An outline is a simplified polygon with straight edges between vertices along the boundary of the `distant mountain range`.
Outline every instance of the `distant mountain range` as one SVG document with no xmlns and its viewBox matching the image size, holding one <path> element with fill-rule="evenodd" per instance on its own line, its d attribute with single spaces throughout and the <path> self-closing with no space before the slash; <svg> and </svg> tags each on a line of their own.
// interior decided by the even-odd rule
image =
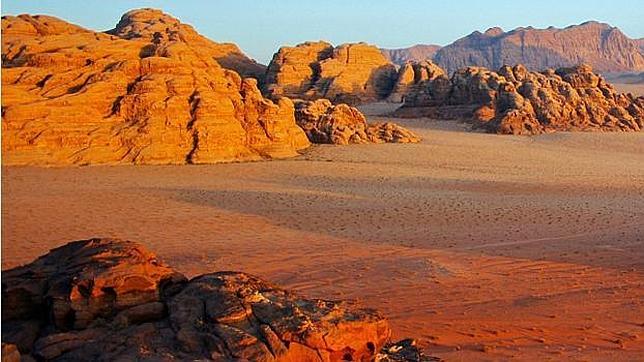
<svg viewBox="0 0 644 362">
<path fill-rule="evenodd" d="M 419 45 L 402 49 L 383 49 L 383 53 L 393 62 L 401 64 L 409 60 L 417 60 L 424 55 L 451 73 L 460 67 L 474 65 L 496 69 L 505 64 L 525 64 L 529 69 L 536 70 L 587 63 L 599 72 L 623 72 L 644 71 L 644 39 L 630 39 L 617 28 L 603 23 L 591 21 L 563 28 L 550 27 L 546 29 L 519 28 L 506 32 L 497 27 L 489 29 L 483 33 L 476 31 L 446 46 L 438 48 L 434 45 Z"/>
<path fill-rule="evenodd" d="M 418 44 L 411 47 L 406 48 L 392 49 L 381 49 L 384 55 L 391 61 L 396 64 L 402 64 L 408 61 L 420 61 L 429 59 L 433 59 L 433 58 L 436 53 L 441 47 L 440 45 L 434 45 Z"/>
</svg>

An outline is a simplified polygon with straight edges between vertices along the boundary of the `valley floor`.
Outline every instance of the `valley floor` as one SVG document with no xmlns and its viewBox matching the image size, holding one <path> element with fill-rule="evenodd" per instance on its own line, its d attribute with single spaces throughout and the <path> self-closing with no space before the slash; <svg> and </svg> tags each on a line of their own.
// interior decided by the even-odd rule
<svg viewBox="0 0 644 362">
<path fill-rule="evenodd" d="M 522 360 L 638 360 L 644 355 L 644 133 L 562 133 L 531 137 L 515 137 L 466 132 L 460 123 L 425 120 L 397 120 L 425 138 L 421 144 L 334 146 L 315 146 L 302 156 L 291 160 L 199 166 L 161 166 L 57 168 L 5 167 L 2 171 L 2 269 L 16 266 L 68 241 L 97 236 L 112 236 L 140 241 L 182 272 L 192 275 L 215 270 L 237 270 L 253 273 L 309 297 L 357 299 L 360 304 L 381 310 L 390 320 L 397 337 L 417 337 L 430 354 L 450 360 L 493 360 L 515 358 Z M 366 107 L 366 112 L 378 112 L 382 106 Z"/>
</svg>

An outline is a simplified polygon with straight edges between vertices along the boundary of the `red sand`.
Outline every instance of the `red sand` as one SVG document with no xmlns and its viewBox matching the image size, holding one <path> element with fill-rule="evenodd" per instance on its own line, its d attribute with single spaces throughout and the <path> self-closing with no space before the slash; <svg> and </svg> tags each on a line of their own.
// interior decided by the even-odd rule
<svg viewBox="0 0 644 362">
<path fill-rule="evenodd" d="M 405 123 L 426 139 L 419 145 L 316 146 L 306 155 L 294 160 L 205 166 L 44 168 L 2 168 L 2 269 L 22 264 L 67 241 L 95 236 L 112 236 L 142 241 L 169 263 L 192 275 L 213 270 L 233 269 L 253 273 L 311 297 L 359 299 L 363 304 L 380 309 L 389 317 L 397 337 L 417 337 L 430 353 L 451 360 L 495 360 L 513 357 L 522 360 L 642 360 L 644 349 L 644 134 L 556 134 L 527 138 L 461 132 L 459 124 L 409 120 Z"/>
</svg>

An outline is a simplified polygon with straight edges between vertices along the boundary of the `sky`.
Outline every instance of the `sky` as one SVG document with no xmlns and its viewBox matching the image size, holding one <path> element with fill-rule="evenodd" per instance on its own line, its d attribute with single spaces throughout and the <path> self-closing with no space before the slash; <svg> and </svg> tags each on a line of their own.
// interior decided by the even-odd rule
<svg viewBox="0 0 644 362">
<path fill-rule="evenodd" d="M 630 38 L 644 38 L 644 3 L 640 0 L 532 0 L 443 1 L 325 0 L 308 1 L 304 0 L 180 0 L 172 1 L 150 0 L 145 1 L 101 0 L 3 0 L 2 15 L 15 15 L 24 13 L 53 15 L 84 27 L 96 30 L 112 29 L 123 13 L 134 8 L 151 7 L 160 9 L 192 25 L 202 34 L 215 41 L 237 43 L 246 54 L 266 65 L 280 46 L 292 45 L 311 40 L 325 40 L 335 44 L 363 41 L 385 48 L 398 48 L 419 44 L 434 44 L 445 45 L 476 30 L 483 31 L 496 25 L 507 31 L 520 26 L 543 28 L 550 26 L 562 27 L 590 20 L 605 22 L 618 27 Z"/>
</svg>

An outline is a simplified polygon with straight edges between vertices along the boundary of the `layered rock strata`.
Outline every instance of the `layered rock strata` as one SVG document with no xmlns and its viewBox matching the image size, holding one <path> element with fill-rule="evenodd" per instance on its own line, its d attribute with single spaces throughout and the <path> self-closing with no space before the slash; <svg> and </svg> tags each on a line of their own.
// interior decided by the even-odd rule
<svg viewBox="0 0 644 362">
<path fill-rule="evenodd" d="M 309 145 L 305 135 L 294 122 L 292 102 L 284 98 L 275 103 L 262 97 L 255 79 L 242 77 L 236 72 L 219 65 L 230 61 L 252 74 L 251 65 L 241 54 L 200 36 L 189 26 L 157 10 L 141 9 L 126 13 L 115 28 L 107 33 L 93 32 L 52 17 L 23 15 L 2 18 L 2 151 L 4 165 L 25 165 L 114 164 L 119 163 L 158 164 L 205 163 L 292 156 Z"/>
<path fill-rule="evenodd" d="M 326 98 L 335 103 L 343 103 L 356 104 L 380 100 L 385 98 L 391 91 L 397 75 L 395 66 L 385 58 L 378 48 L 364 43 L 346 44 L 335 47 L 325 42 L 308 42 L 292 47 L 282 47 L 274 56 L 268 67 L 265 83 L 265 92 L 273 97 L 280 96 L 310 100 Z"/>
</svg>

